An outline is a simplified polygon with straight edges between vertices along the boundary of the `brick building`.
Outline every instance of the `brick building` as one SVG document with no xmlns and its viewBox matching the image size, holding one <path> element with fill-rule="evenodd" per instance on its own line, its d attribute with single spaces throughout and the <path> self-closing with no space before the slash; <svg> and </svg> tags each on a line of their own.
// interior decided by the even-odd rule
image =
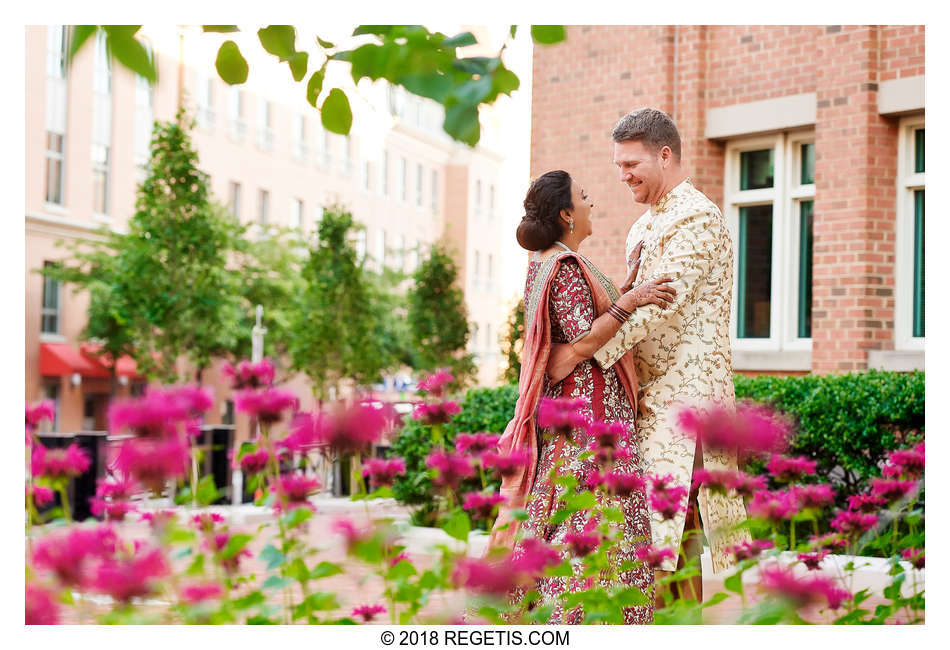
<svg viewBox="0 0 950 650">
<path fill-rule="evenodd" d="M 530 175 L 561 167 L 574 174 L 594 199 L 594 234 L 583 251 L 617 282 L 624 277 L 623 245 L 629 225 L 648 207 L 633 204 L 612 163 L 611 127 L 621 115 L 640 106 L 658 107 L 674 117 L 683 138 L 683 164 L 697 186 L 721 207 L 730 225 L 736 252 L 732 328 L 734 366 L 738 372 L 795 374 L 855 371 L 874 367 L 901 370 L 924 368 L 924 26 L 571 26 L 564 44 L 534 48 Z"/>
</svg>

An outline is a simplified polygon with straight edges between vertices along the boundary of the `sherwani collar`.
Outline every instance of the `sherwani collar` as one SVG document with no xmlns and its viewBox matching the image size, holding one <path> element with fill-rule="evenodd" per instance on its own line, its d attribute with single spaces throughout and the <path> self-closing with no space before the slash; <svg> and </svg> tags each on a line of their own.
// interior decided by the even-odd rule
<svg viewBox="0 0 950 650">
<path fill-rule="evenodd" d="M 682 192 L 687 186 L 691 186 L 691 177 L 687 177 L 673 188 L 650 207 L 650 213 L 654 216 L 666 210 L 672 200 Z"/>
</svg>

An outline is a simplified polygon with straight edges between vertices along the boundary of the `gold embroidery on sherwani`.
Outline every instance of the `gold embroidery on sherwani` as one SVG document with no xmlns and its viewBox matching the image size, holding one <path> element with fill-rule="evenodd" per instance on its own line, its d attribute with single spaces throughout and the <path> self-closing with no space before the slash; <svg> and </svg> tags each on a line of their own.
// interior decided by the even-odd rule
<svg viewBox="0 0 950 650">
<path fill-rule="evenodd" d="M 594 354 L 602 368 L 608 368 L 628 350 L 634 350 L 640 388 L 637 426 L 646 473 L 672 474 L 679 485 L 690 487 L 696 441 L 679 432 L 675 419 L 681 405 L 713 402 L 735 404 L 729 330 L 733 268 L 733 244 L 720 210 L 686 178 L 631 226 L 626 243 L 627 258 L 638 241 L 644 240 L 636 283 L 665 276 L 672 277 L 677 294 L 675 303 L 667 310 L 653 304 L 639 307 L 609 342 Z M 734 529 L 747 516 L 742 498 L 715 494 L 703 487 L 697 498 L 703 527 L 711 549 L 714 573 L 734 564 L 725 547 L 749 539 L 747 531 Z M 685 512 L 666 522 L 655 512 L 651 521 L 654 544 L 678 551 L 685 524 Z M 703 465 L 708 469 L 736 469 L 736 455 L 703 448 Z M 675 560 L 664 563 L 663 570 L 675 570 Z"/>
</svg>

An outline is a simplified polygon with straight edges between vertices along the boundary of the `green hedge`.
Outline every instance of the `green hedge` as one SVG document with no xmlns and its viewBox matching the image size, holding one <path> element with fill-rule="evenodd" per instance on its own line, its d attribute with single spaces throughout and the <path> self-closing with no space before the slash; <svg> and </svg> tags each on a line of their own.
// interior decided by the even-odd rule
<svg viewBox="0 0 950 650">
<path fill-rule="evenodd" d="M 425 461 L 433 446 L 432 428 L 413 420 L 409 414 L 404 419 L 404 427 L 393 443 L 392 454 L 403 458 L 406 465 L 406 476 L 398 477 L 393 487 L 394 496 L 400 503 L 422 506 L 414 512 L 413 521 L 418 524 L 432 525 L 435 513 L 433 498 L 433 488 Z M 468 390 L 460 404 L 462 411 L 445 426 L 443 431 L 447 447 L 453 447 L 457 433 L 502 433 L 513 413 L 518 394 L 517 386 L 510 385 L 497 388 L 477 388 Z M 461 492 L 480 489 L 481 485 L 478 480 L 463 482 Z M 497 488 L 497 479 L 492 485 Z"/>
</svg>

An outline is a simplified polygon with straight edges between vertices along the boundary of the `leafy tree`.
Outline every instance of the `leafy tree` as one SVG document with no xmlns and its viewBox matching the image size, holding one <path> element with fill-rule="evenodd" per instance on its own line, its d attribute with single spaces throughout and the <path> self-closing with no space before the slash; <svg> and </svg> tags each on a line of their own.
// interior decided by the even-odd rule
<svg viewBox="0 0 950 650">
<path fill-rule="evenodd" d="M 360 263 L 349 235 L 355 225 L 351 214 L 338 205 L 324 208 L 318 231 L 318 237 L 303 268 L 302 275 L 303 283 L 297 297 L 289 331 L 288 349 L 294 368 L 305 372 L 311 380 L 315 397 L 327 399 L 330 387 L 339 388 L 343 379 L 352 379 L 361 385 L 375 380 L 390 361 L 385 342 L 378 334 L 379 313 L 372 303 L 376 293 Z"/>
<path fill-rule="evenodd" d="M 473 356 L 465 352 L 469 334 L 469 328 L 463 293 L 457 286 L 458 270 L 453 260 L 442 245 L 437 243 L 432 246 L 426 259 L 422 262 L 413 275 L 414 285 L 408 292 L 408 322 L 415 368 L 419 370 L 432 370 L 446 366 L 452 371 L 458 385 L 464 385 L 475 372 Z"/>
<path fill-rule="evenodd" d="M 510 384 L 517 384 L 520 378 L 521 364 L 520 357 L 524 341 L 524 305 L 522 297 L 513 309 L 506 324 L 506 330 L 502 338 L 502 352 L 506 359 L 506 366 L 501 376 L 502 380 Z"/>
<path fill-rule="evenodd" d="M 444 131 L 455 139 L 473 146 L 480 140 L 479 106 L 492 104 L 502 94 L 509 94 L 519 88 L 520 80 L 501 60 L 507 41 L 496 56 L 459 57 L 457 49 L 478 44 L 473 33 L 465 32 L 450 37 L 418 25 L 360 25 L 354 29 L 353 36 L 366 36 L 373 40 L 348 50 L 318 37 L 315 52 L 297 49 L 297 30 L 291 25 L 267 25 L 256 32 L 264 50 L 287 64 L 294 80 L 301 83 L 306 78 L 306 99 L 315 108 L 319 107 L 323 126 L 334 133 L 348 134 L 354 118 L 346 92 L 336 87 L 323 92 L 327 66 L 330 61 L 350 63 L 353 81 L 384 79 L 416 95 L 433 99 L 445 107 Z M 97 32 L 103 32 L 108 50 L 119 63 L 151 81 L 157 78 L 154 60 L 135 36 L 141 25 L 110 26 L 80 25 L 72 27 L 70 58 Z M 232 86 L 246 83 L 250 67 L 234 40 L 227 40 L 218 49 L 215 65 L 221 79 Z M 532 25 L 530 33 L 535 44 L 554 44 L 566 39 L 565 27 L 558 25 Z M 202 25 L 205 33 L 231 33 L 240 31 L 236 25 Z M 509 37 L 515 37 L 517 26 L 510 26 Z"/>
<path fill-rule="evenodd" d="M 101 230 L 97 239 L 82 240 L 71 245 L 75 258 L 61 268 L 52 268 L 44 272 L 91 294 L 87 335 L 100 339 L 109 355 L 131 354 L 147 376 L 169 382 L 178 380 L 175 363 L 183 354 L 195 366 L 198 380 L 212 357 L 228 353 L 236 348 L 236 328 L 243 305 L 233 291 L 233 271 L 226 268 L 227 255 L 243 231 L 222 207 L 212 202 L 207 175 L 198 168 L 198 157 L 187 131 L 192 127 L 180 110 L 175 122 L 156 122 L 151 143 L 151 159 L 145 180 L 139 188 L 135 213 L 129 220 L 127 234 Z"/>
</svg>

